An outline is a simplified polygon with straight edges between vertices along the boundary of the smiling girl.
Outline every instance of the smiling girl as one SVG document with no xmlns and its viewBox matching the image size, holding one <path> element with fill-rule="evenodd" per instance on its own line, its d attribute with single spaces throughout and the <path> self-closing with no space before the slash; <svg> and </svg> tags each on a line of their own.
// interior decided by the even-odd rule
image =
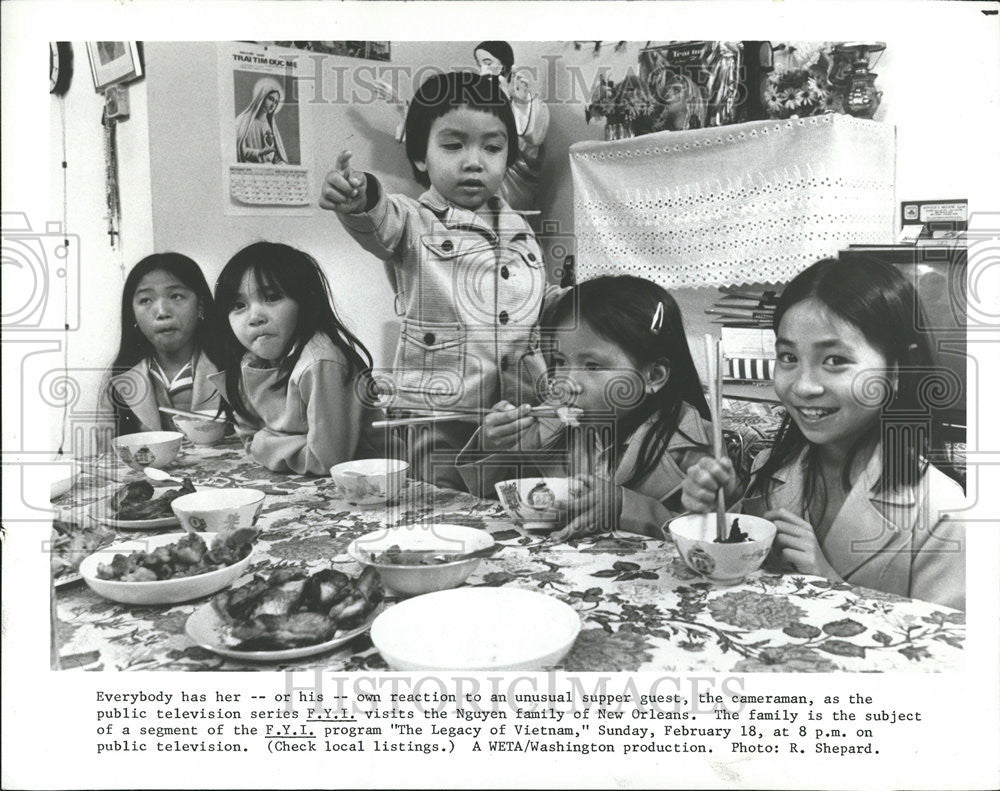
<svg viewBox="0 0 1000 791">
<path fill-rule="evenodd" d="M 217 372 L 221 354 L 212 327 L 213 299 L 202 271 L 192 259 L 178 253 L 162 253 L 146 256 L 131 270 L 124 285 L 121 306 L 121 343 L 110 373 L 106 393 L 114 411 L 117 434 L 174 428 L 160 413 L 159 407 L 217 412 L 222 402 L 207 376 Z"/>
<path fill-rule="evenodd" d="M 949 458 L 936 444 L 942 434 L 939 422 L 921 396 L 935 367 L 919 302 L 912 286 L 893 266 L 826 259 L 813 265 L 789 283 L 775 312 L 776 356 L 775 391 L 788 412 L 771 451 L 758 457 L 752 483 L 742 502 L 742 511 L 774 521 L 778 529 L 775 546 L 784 561 L 799 572 L 962 608 L 965 602 L 965 537 L 963 524 L 949 521 L 949 513 L 964 508 L 960 486 L 928 461 Z M 688 472 L 682 501 L 690 511 L 710 511 L 718 487 L 735 488 L 731 464 L 706 458 Z"/>
<path fill-rule="evenodd" d="M 244 248 L 227 263 L 216 284 L 216 305 L 224 318 L 225 372 L 211 377 L 234 411 L 251 456 L 273 471 L 326 475 L 331 466 L 350 459 L 382 455 L 381 437 L 370 430 L 371 422 L 379 416 L 363 402 L 372 360 L 366 348 L 340 321 L 332 308 L 329 286 L 317 263 L 309 255 L 283 244 L 260 242 Z"/>
</svg>

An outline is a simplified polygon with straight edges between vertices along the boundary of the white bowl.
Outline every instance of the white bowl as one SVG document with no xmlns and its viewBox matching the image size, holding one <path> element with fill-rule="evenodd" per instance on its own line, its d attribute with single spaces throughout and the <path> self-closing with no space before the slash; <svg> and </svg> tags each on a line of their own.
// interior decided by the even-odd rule
<svg viewBox="0 0 1000 791">
<path fill-rule="evenodd" d="M 517 522 L 523 523 L 526 528 L 552 529 L 566 523 L 569 501 L 585 492 L 576 480 L 568 478 L 548 477 L 537 477 L 501 481 L 494 485 L 500 502 L 506 513 Z"/>
<path fill-rule="evenodd" d="M 429 550 L 449 555 L 469 553 L 487 549 L 495 545 L 495 541 L 487 532 L 464 526 L 447 524 L 418 524 L 379 530 L 356 539 L 347 548 L 348 554 L 363 565 L 372 566 L 378 571 L 385 587 L 399 594 L 410 596 L 453 588 L 463 583 L 482 561 L 482 557 L 428 565 L 393 565 L 372 559 L 371 553 L 381 553 L 397 545 L 403 550 Z"/>
<path fill-rule="evenodd" d="M 749 535 L 749 541 L 737 543 L 716 543 L 716 517 L 714 512 L 709 514 L 690 514 L 673 519 L 667 526 L 684 561 L 690 568 L 708 579 L 722 585 L 733 585 L 742 582 L 745 577 L 759 569 L 771 548 L 776 532 L 776 525 L 762 518 L 741 514 L 726 513 L 726 528 L 731 528 L 734 519 L 739 519 L 739 529 Z"/>
<path fill-rule="evenodd" d="M 112 443 L 120 459 L 131 468 L 140 471 L 149 466 L 163 468 L 171 464 L 178 454 L 184 434 L 174 431 L 153 431 L 117 436 Z"/>
<path fill-rule="evenodd" d="M 80 564 L 79 572 L 89 587 L 101 596 L 117 602 L 135 605 L 150 605 L 171 604 L 207 596 L 220 590 L 242 575 L 249 565 L 252 551 L 244 558 L 229 566 L 205 573 L 173 579 L 141 582 L 129 582 L 101 579 L 96 575 L 99 563 L 110 564 L 115 554 L 129 555 L 132 551 L 145 551 L 150 552 L 158 547 L 173 543 L 186 536 L 187 532 L 167 534 L 113 545 L 100 550 L 84 559 Z M 210 547 L 215 533 L 200 533 L 202 537 Z"/>
<path fill-rule="evenodd" d="M 215 417 L 216 412 L 200 412 L 206 416 L 206 420 L 199 420 L 182 416 L 174 416 L 173 421 L 177 428 L 194 444 L 204 446 L 211 446 L 222 440 L 225 434 L 227 425 L 223 419 L 216 420 L 210 419 Z"/>
<path fill-rule="evenodd" d="M 382 458 L 372 458 L 341 463 L 331 468 L 330 473 L 337 489 L 337 496 L 353 504 L 362 505 L 373 505 L 382 504 L 394 499 L 404 485 L 409 464 L 402 460 Z"/>
<path fill-rule="evenodd" d="M 171 502 L 171 506 L 181 523 L 193 530 L 219 532 L 249 527 L 257 523 L 262 510 L 265 496 L 264 492 L 254 489 L 231 488 L 227 489 L 208 489 L 180 496 Z"/>
<path fill-rule="evenodd" d="M 429 594 L 409 599 L 389 608 L 376 619 L 371 628 L 371 639 L 386 662 L 396 671 L 423 670 L 538 670 L 558 664 L 570 650 L 581 627 L 579 616 L 574 609 L 553 596 L 515 588 L 474 588 L 464 587 Z"/>
</svg>

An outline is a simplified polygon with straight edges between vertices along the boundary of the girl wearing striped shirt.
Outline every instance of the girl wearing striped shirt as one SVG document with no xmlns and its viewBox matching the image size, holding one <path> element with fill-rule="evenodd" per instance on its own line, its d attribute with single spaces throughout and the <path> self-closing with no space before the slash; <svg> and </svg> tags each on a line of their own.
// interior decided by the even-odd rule
<svg viewBox="0 0 1000 791">
<path fill-rule="evenodd" d="M 146 256 L 129 272 L 123 291 L 121 309 L 121 341 L 105 390 L 114 413 L 117 434 L 174 428 L 171 421 L 159 411 L 160 407 L 219 413 L 222 403 L 215 386 L 208 381 L 207 376 L 218 371 L 219 356 L 215 333 L 210 330 L 213 313 L 213 299 L 202 271 L 192 259 L 178 253 L 164 253 Z"/>
</svg>

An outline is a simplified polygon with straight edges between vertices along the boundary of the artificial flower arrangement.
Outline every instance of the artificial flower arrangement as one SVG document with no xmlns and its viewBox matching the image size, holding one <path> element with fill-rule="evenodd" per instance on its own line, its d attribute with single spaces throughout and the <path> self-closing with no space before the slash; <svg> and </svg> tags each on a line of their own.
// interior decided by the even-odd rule
<svg viewBox="0 0 1000 791">
<path fill-rule="evenodd" d="M 832 44 L 825 42 L 784 42 L 773 46 L 773 69 L 764 80 L 762 88 L 762 103 L 769 117 L 782 119 L 843 112 L 842 97 L 828 80 L 832 64 L 831 54 Z"/>
<path fill-rule="evenodd" d="M 602 73 L 592 92 L 590 104 L 585 107 L 585 117 L 588 123 L 593 119 L 600 118 L 606 119 L 609 139 L 645 134 L 652 131 L 660 109 L 644 82 L 633 72 L 617 83 Z M 617 133 L 614 127 L 624 127 L 624 133 Z"/>
</svg>

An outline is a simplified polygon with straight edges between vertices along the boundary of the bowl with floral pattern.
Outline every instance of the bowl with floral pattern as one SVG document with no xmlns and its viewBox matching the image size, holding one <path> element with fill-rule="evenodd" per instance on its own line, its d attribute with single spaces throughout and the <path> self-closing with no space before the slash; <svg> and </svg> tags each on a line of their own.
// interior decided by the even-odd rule
<svg viewBox="0 0 1000 791">
<path fill-rule="evenodd" d="M 206 489 L 178 497 L 171 502 L 171 507 L 182 525 L 191 532 L 222 532 L 255 526 L 263 509 L 265 494 L 260 490 L 244 488 L 229 488 L 225 489 Z"/>
<path fill-rule="evenodd" d="M 174 461 L 180 449 L 184 434 L 176 431 L 151 431 L 117 436 L 112 443 L 118 456 L 126 465 L 140 472 L 146 467 L 166 468 Z"/>
<path fill-rule="evenodd" d="M 335 485 L 338 497 L 356 505 L 366 506 L 383 504 L 395 499 L 405 483 L 409 464 L 402 460 L 387 458 L 372 458 L 345 462 L 332 467 L 330 473 Z"/>
<path fill-rule="evenodd" d="M 760 568 L 770 549 L 776 534 L 776 526 L 768 520 L 743 514 L 729 513 L 725 515 L 727 534 L 725 542 L 718 542 L 716 516 L 715 512 L 707 514 L 689 514 L 676 518 L 664 526 L 664 535 L 672 537 L 684 561 L 691 569 L 707 579 L 720 585 L 735 585 Z"/>
</svg>

